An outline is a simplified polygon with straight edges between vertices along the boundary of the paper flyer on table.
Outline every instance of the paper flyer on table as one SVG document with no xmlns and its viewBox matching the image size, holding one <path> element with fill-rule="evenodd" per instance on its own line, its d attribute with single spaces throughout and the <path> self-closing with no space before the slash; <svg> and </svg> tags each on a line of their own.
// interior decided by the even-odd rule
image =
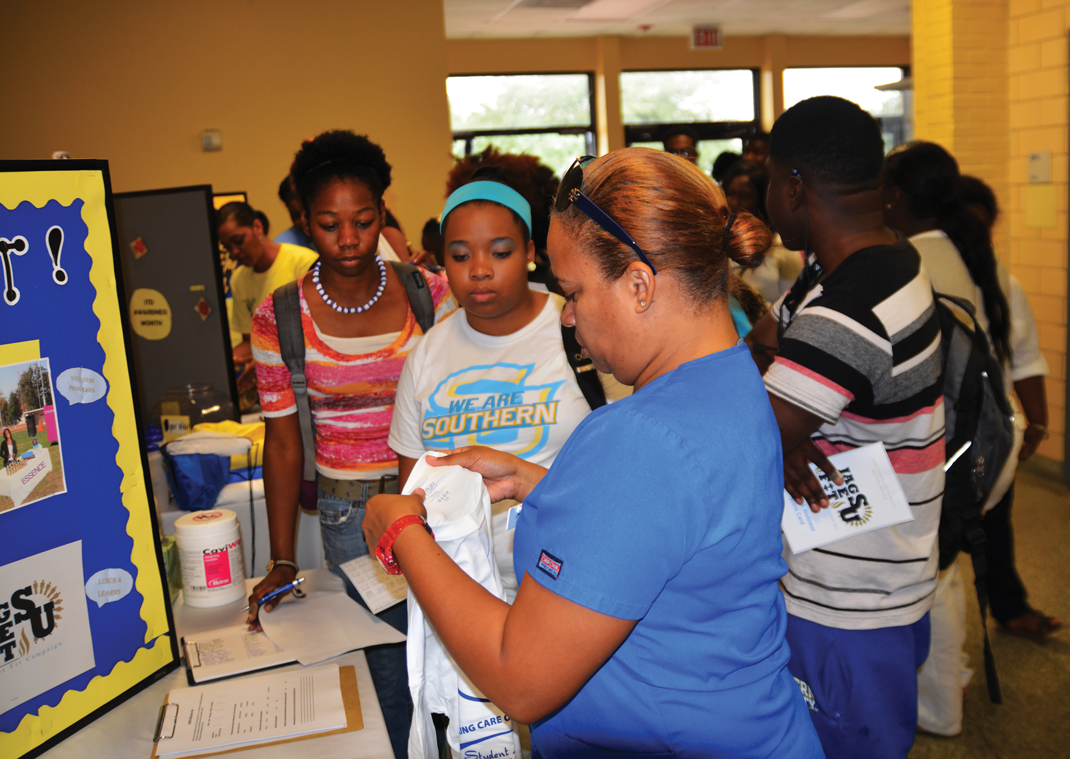
<svg viewBox="0 0 1070 759">
<path fill-rule="evenodd" d="M 844 484 L 839 487 L 815 465 L 811 465 L 831 504 L 815 515 L 806 503 L 799 505 L 785 491 L 782 529 L 792 550 L 796 554 L 873 530 L 914 520 L 910 507 L 882 443 L 873 444 L 831 456 L 829 460 L 843 476 Z"/>
<path fill-rule="evenodd" d="M 281 604 L 273 610 L 259 614 L 259 620 L 263 630 L 274 644 L 306 667 L 350 651 L 376 645 L 405 642 L 405 636 L 390 625 L 375 617 L 344 593 L 325 593 L 316 595 L 297 603 Z"/>
<path fill-rule="evenodd" d="M 354 585 L 372 613 L 376 614 L 405 600 L 409 591 L 404 575 L 389 575 L 375 556 L 367 554 L 339 565 Z"/>
</svg>

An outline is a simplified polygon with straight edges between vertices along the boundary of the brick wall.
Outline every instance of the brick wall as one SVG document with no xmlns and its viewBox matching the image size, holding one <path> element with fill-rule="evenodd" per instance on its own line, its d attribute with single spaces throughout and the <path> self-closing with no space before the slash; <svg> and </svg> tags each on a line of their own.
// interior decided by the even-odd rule
<svg viewBox="0 0 1070 759">
<path fill-rule="evenodd" d="M 1009 120 L 1006 25 L 1009 0 L 916 0 L 913 4 L 913 74 L 915 81 L 915 133 L 918 138 L 940 143 L 955 155 L 963 172 L 981 177 L 993 188 L 1003 207 L 1009 206 L 1010 194 L 1008 175 L 1009 144 L 1007 138 Z M 999 224 L 993 232 L 997 251 L 1006 261 L 1010 246 L 1009 224 Z"/>
<path fill-rule="evenodd" d="M 957 157 L 963 172 L 979 176 L 995 189 L 1003 214 L 993 233 L 997 253 L 1026 290 L 1037 320 L 1041 346 L 1052 372 L 1047 384 L 1051 437 L 1041 445 L 1040 454 L 1062 461 L 1064 443 L 1067 301 L 1067 218 L 1068 126 L 1067 28 L 1070 23 L 1070 0 L 913 0 L 913 74 L 915 82 L 915 132 L 918 138 L 941 143 Z M 1043 228 L 1026 226 L 1026 189 L 1028 185 L 1028 153 L 1045 150 L 1053 151 L 1053 177 L 1057 198 L 1056 226 Z"/>
<path fill-rule="evenodd" d="M 1066 385 L 1067 250 L 1068 112 L 1067 28 L 1070 21 L 1070 0 L 1008 0 L 1007 60 L 1009 107 L 1009 203 L 1003 202 L 1010 241 L 1010 268 L 1028 294 L 1038 323 L 1040 342 L 1051 371 L 1047 384 L 1051 436 L 1041 447 L 1039 452 L 1054 459 L 1063 459 Z M 1056 226 L 1047 228 L 1027 227 L 1025 191 L 1028 186 L 1028 153 L 1045 150 L 1053 150 L 1053 182 L 1057 192 Z"/>
</svg>

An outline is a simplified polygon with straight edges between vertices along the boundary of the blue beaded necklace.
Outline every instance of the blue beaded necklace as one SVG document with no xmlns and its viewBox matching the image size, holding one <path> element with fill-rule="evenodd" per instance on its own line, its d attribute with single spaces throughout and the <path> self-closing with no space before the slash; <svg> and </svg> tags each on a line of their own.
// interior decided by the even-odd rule
<svg viewBox="0 0 1070 759">
<path fill-rule="evenodd" d="M 316 289 L 323 301 L 335 311 L 344 314 L 352 314 L 364 312 L 371 308 L 378 300 L 386 289 L 387 275 L 385 263 L 377 253 L 375 257 L 380 271 L 380 284 L 375 294 L 365 305 L 358 307 L 342 307 L 326 294 L 319 277 L 321 263 L 317 261 L 313 269 L 313 281 Z"/>
</svg>

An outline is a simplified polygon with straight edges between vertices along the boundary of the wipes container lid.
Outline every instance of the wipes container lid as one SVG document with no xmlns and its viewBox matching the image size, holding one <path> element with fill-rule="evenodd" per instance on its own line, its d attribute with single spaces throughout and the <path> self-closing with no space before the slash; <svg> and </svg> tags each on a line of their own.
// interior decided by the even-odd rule
<svg viewBox="0 0 1070 759">
<path fill-rule="evenodd" d="M 211 510 L 191 512 L 177 519 L 175 523 L 175 534 L 177 539 L 188 538 L 208 538 L 234 530 L 238 525 L 236 512 L 225 509 L 213 509 Z"/>
</svg>

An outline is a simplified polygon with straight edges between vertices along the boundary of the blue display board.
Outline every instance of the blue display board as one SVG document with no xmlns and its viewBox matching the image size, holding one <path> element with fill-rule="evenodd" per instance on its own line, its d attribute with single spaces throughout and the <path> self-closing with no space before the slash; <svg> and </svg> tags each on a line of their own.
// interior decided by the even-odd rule
<svg viewBox="0 0 1070 759">
<path fill-rule="evenodd" d="M 0 162 L 0 451 L 4 460 L 0 475 L 0 757 L 34 756 L 178 665 L 178 654 L 142 447 L 123 297 L 117 274 L 116 244 L 106 161 L 58 161 L 54 162 Z"/>
</svg>

